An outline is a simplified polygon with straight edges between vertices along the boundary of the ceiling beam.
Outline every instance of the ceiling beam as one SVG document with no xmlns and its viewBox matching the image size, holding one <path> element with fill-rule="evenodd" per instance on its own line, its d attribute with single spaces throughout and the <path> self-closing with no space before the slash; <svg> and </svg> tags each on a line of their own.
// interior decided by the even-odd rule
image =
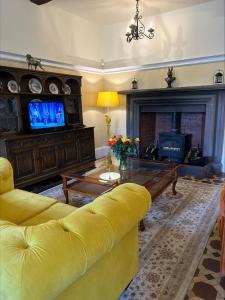
<svg viewBox="0 0 225 300">
<path fill-rule="evenodd" d="M 29 0 L 33 3 L 39 5 L 41 5 L 49 2 L 53 0 Z"/>
</svg>

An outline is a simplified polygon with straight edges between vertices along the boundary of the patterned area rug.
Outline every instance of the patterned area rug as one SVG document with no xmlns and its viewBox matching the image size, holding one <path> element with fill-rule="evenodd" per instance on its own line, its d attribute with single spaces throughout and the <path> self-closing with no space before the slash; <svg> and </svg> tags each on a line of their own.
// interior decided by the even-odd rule
<svg viewBox="0 0 225 300">
<path fill-rule="evenodd" d="M 196 270 L 193 278 L 186 295 L 185 300 L 195 300 L 199 299 L 212 300 L 225 300 L 225 275 L 220 273 L 220 262 L 221 250 L 220 252 L 221 246 L 220 239 L 218 229 L 218 224 L 216 224 L 210 236 L 206 247 L 197 269 Z"/>
<path fill-rule="evenodd" d="M 150 300 L 154 299 L 167 300 L 183 300 L 190 284 L 203 252 L 210 234 L 217 218 L 219 206 L 219 196 L 220 186 L 209 184 L 190 181 L 179 179 L 177 186 L 177 195 L 173 197 L 170 187 L 160 196 L 155 200 L 150 211 L 145 218 L 146 231 L 140 233 L 140 269 L 137 275 L 125 292 L 121 295 L 120 300 Z M 72 205 L 81 206 L 92 201 L 92 197 L 85 197 L 82 195 L 70 193 L 70 201 Z M 64 202 L 64 196 L 62 192 L 61 185 L 60 185 L 41 193 Z"/>
</svg>

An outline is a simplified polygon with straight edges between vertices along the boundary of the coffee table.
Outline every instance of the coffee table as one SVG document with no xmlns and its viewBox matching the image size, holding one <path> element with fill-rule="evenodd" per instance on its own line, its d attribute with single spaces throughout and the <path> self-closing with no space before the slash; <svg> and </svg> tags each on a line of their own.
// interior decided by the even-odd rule
<svg viewBox="0 0 225 300">
<path fill-rule="evenodd" d="M 120 173 L 120 178 L 116 180 L 104 180 L 100 179 L 100 174 L 107 172 L 107 169 L 105 164 L 105 160 L 98 161 L 86 164 L 79 168 L 74 168 L 64 172 L 61 175 L 63 182 L 63 190 L 67 205 L 69 202 L 68 192 L 72 191 L 90 195 L 96 197 L 109 191 L 121 184 L 129 182 L 138 184 L 144 186 L 150 193 L 153 201 L 158 196 L 172 183 L 172 193 L 176 196 L 176 189 L 175 189 L 178 177 L 178 164 L 169 162 L 155 161 L 141 159 L 129 158 L 128 169 L 124 171 L 120 171 L 117 166 L 113 165 L 110 171 Z M 143 220 L 140 224 L 140 229 L 144 230 Z"/>
</svg>

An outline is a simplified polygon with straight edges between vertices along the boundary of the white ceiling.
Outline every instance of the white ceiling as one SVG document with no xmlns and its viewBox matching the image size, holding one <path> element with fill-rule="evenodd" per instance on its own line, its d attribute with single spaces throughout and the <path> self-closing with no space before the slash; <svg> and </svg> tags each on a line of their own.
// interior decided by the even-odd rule
<svg viewBox="0 0 225 300">
<path fill-rule="evenodd" d="M 134 16 L 135 10 L 136 0 L 54 0 L 46 4 L 50 6 L 55 6 L 62 9 L 86 19 L 96 23 L 103 24 L 109 24 L 116 23 L 129 20 Z M 183 8 L 190 6 L 201 4 L 213 0 L 140 0 L 139 4 L 139 8 L 141 15 L 146 16 L 157 15 L 161 13 Z"/>
</svg>

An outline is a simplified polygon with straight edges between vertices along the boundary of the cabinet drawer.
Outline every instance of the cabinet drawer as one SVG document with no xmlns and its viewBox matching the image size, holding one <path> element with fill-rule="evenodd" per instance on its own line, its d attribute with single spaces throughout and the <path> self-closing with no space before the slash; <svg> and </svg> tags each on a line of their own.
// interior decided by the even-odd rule
<svg viewBox="0 0 225 300">
<path fill-rule="evenodd" d="M 19 149 L 27 147 L 33 147 L 37 145 L 37 140 L 35 139 L 22 139 L 24 140 L 20 139 L 22 140 L 18 140 L 10 141 L 9 143 L 9 147 L 12 149 Z"/>
</svg>

